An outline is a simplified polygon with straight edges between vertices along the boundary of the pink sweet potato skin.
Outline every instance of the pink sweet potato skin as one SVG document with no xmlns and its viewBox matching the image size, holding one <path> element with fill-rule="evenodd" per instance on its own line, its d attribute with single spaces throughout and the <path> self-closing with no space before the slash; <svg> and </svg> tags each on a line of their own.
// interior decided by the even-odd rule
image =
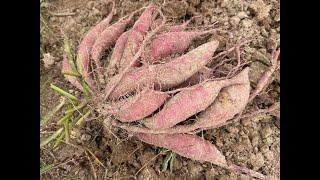
<svg viewBox="0 0 320 180">
<path fill-rule="evenodd" d="M 89 74 L 90 56 L 91 50 L 95 41 L 97 37 L 109 24 L 115 12 L 115 8 L 113 7 L 111 11 L 107 17 L 89 30 L 84 37 L 81 43 L 80 43 L 76 62 L 77 68 L 79 72 L 84 78 L 90 87 L 94 87 L 94 85 L 92 79 L 88 76 L 91 76 Z"/>
<path fill-rule="evenodd" d="M 169 128 L 180 122 L 185 120 L 194 114 L 203 110 L 210 105 L 218 94 L 221 88 L 221 85 L 207 87 L 203 85 L 204 86 L 199 86 L 194 89 L 190 90 L 186 90 L 182 91 L 177 94 L 166 103 L 164 107 L 160 112 L 149 118 L 145 119 L 144 125 L 151 129 L 164 129 Z M 209 89 L 213 87 L 215 89 Z"/>
<path fill-rule="evenodd" d="M 144 67 L 133 69 L 124 75 L 122 79 L 110 95 L 109 98 L 117 98 L 126 94 L 134 91 L 139 88 L 146 86 L 149 86 L 154 84 L 158 86 L 158 89 L 164 90 L 178 85 L 186 80 L 205 66 L 209 60 L 210 60 L 219 44 L 218 41 L 212 41 L 202 45 L 186 54 L 167 63 L 163 64 L 152 65 Z M 116 75 L 108 82 L 106 88 L 106 93 L 112 85 L 116 82 L 120 75 Z"/>
<path fill-rule="evenodd" d="M 150 27 L 152 22 L 152 16 L 155 11 L 156 11 L 156 7 L 152 2 L 145 10 L 136 22 L 130 31 L 128 38 L 128 40 L 125 46 L 122 57 L 120 63 L 120 69 L 123 69 L 130 63 L 134 56 L 138 51 L 146 34 Z M 135 66 L 140 65 L 138 61 L 133 64 L 133 66 Z"/>
<path fill-rule="evenodd" d="M 212 41 L 202 45 L 183 55 L 166 63 L 162 64 L 158 64 L 154 65 L 154 69 L 156 69 L 157 77 L 156 82 L 158 86 L 165 90 L 173 87 L 185 81 L 196 73 L 205 66 L 212 57 L 219 44 L 219 41 Z"/>
<path fill-rule="evenodd" d="M 141 15 L 137 21 L 135 23 L 132 28 L 132 30 L 141 32 L 142 33 L 146 33 L 149 29 L 152 23 L 152 16 L 155 11 L 156 11 L 156 7 L 155 4 L 151 3 L 145 10 Z"/>
<path fill-rule="evenodd" d="M 145 119 L 144 125 L 151 129 L 166 129 L 172 127 L 178 123 L 185 120 L 195 114 L 204 110 L 212 104 L 215 100 L 222 88 L 235 84 L 240 84 L 244 83 L 241 73 L 239 75 L 229 79 L 217 81 L 209 81 L 202 84 L 190 88 L 192 89 L 183 90 L 175 95 L 175 96 L 168 101 L 162 110 L 153 116 L 149 118 Z"/>
<path fill-rule="evenodd" d="M 130 63 L 134 56 L 138 51 L 140 47 L 144 37 L 143 38 L 143 34 L 138 31 L 136 31 L 130 30 L 130 31 L 127 42 L 125 45 L 125 46 L 122 57 L 120 61 L 120 69 L 124 69 Z M 133 67 L 135 67 L 139 65 L 139 61 L 136 61 L 133 65 Z"/>
<path fill-rule="evenodd" d="M 248 75 L 248 69 L 244 69 L 242 73 L 244 74 L 243 79 L 245 81 L 243 84 L 235 85 L 223 88 L 221 92 L 216 101 L 203 112 L 199 116 L 197 120 L 196 126 L 202 127 L 204 128 L 209 127 L 213 127 L 223 123 L 232 118 L 239 113 L 244 109 L 248 102 L 250 91 L 250 83 Z"/>
<path fill-rule="evenodd" d="M 176 87 L 174 88 L 181 88 L 195 85 L 203 81 L 204 80 L 209 79 L 212 74 L 211 71 L 211 69 L 207 67 L 203 67 L 205 68 L 200 69 L 198 72 L 193 75 L 188 79 L 184 82 Z"/>
<path fill-rule="evenodd" d="M 149 133 L 156 134 L 167 134 L 184 133 L 188 133 L 198 129 L 214 128 L 218 127 L 224 124 L 228 120 L 232 118 L 243 110 L 248 102 L 248 99 L 250 91 L 250 83 L 248 75 L 249 70 L 247 67 L 232 80 L 238 83 L 222 88 L 217 97 L 212 104 L 197 116 L 197 120 L 193 124 L 187 125 L 177 125 L 171 128 L 165 129 L 152 129 L 144 127 L 130 126 L 116 122 L 113 122 L 113 125 L 126 129 L 133 132 Z M 182 111 L 179 109 L 184 109 L 179 107 L 178 111 Z"/>
<path fill-rule="evenodd" d="M 131 31 L 126 31 L 120 36 L 116 42 L 107 68 L 107 71 L 111 73 L 112 74 L 118 69 L 120 65 L 120 61 L 122 57 L 125 46 L 127 42 L 129 33 Z"/>
<path fill-rule="evenodd" d="M 145 142 L 159 147 L 163 147 L 169 149 L 178 154 L 185 157 L 195 160 L 211 162 L 212 163 L 223 167 L 227 167 L 227 163 L 224 156 L 214 145 L 198 136 L 194 135 L 184 134 L 165 134 L 157 135 L 153 134 L 135 133 L 134 136 L 140 140 Z"/>
<path fill-rule="evenodd" d="M 174 54 L 184 52 L 189 46 L 192 41 L 193 40 L 201 35 L 212 32 L 214 31 L 210 30 L 208 31 L 202 31 L 182 32 L 170 32 L 162 34 L 158 36 L 151 42 L 149 51 L 146 60 L 149 63 L 153 63 L 153 62 Z"/>
<path fill-rule="evenodd" d="M 109 96 L 108 99 L 116 99 L 127 94 L 128 93 L 136 91 L 145 87 L 149 87 L 153 85 L 153 82 L 155 78 L 155 73 L 151 70 L 148 68 L 135 68 L 137 69 L 132 69 L 128 71 L 118 85 L 117 85 Z M 107 84 L 105 90 L 107 93 L 111 87 L 116 83 L 120 75 L 119 74 L 114 76 L 113 76 Z"/>
<path fill-rule="evenodd" d="M 115 107 L 118 107 L 119 109 L 115 114 L 116 118 L 121 121 L 124 122 L 130 122 L 138 120 L 143 118 L 146 117 L 151 114 L 162 105 L 169 96 L 169 95 L 165 93 L 160 91 L 156 91 L 151 89 L 147 89 L 139 93 L 138 94 L 124 100 L 119 103 L 115 104 Z"/>
<path fill-rule="evenodd" d="M 132 17 L 131 15 L 129 18 L 121 20 L 110 26 L 105 29 L 97 38 L 92 48 L 91 54 L 92 58 L 95 62 L 99 73 L 102 74 L 102 68 L 100 60 L 104 52 L 107 48 L 109 46 L 115 43 L 115 42 L 123 32 L 130 21 Z"/>
<path fill-rule="evenodd" d="M 225 123 L 228 120 L 232 119 L 235 115 L 239 113 L 244 109 L 248 102 L 250 90 L 250 83 L 248 75 L 249 69 L 245 68 L 238 76 L 239 80 L 241 79 L 242 83 L 229 86 L 223 88 L 213 103 L 204 111 L 199 114 L 194 124 L 188 125 L 180 125 L 176 126 L 171 129 L 168 129 L 172 132 L 183 133 L 191 132 L 199 128 L 206 128 L 217 127 L 221 124 Z"/>
<path fill-rule="evenodd" d="M 64 75 L 66 79 L 67 80 L 74 86 L 80 90 L 83 91 L 83 87 L 81 85 L 78 81 L 76 77 L 75 76 L 65 75 Z M 62 72 L 72 72 L 72 68 L 69 62 L 69 61 L 66 56 L 63 57 L 62 66 Z"/>
</svg>

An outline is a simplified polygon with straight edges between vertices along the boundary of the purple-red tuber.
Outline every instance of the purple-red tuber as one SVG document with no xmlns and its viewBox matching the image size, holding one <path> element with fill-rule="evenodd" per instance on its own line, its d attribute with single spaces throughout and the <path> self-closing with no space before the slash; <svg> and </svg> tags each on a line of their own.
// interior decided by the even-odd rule
<svg viewBox="0 0 320 180">
<path fill-rule="evenodd" d="M 164 92 L 152 90 L 150 89 L 146 89 L 137 94 L 122 101 L 117 102 L 113 104 L 112 103 L 113 113 L 117 119 L 123 122 L 130 122 L 138 120 L 143 118 L 151 114 L 161 106 L 169 96 L 169 95 Z"/>
<path fill-rule="evenodd" d="M 96 39 L 105 28 L 109 26 L 110 21 L 111 21 L 113 16 L 115 13 L 115 2 L 113 2 L 113 6 L 111 11 L 107 17 L 89 30 L 84 37 L 79 46 L 76 62 L 78 71 L 82 75 L 84 79 L 88 84 L 91 88 L 95 87 L 94 82 L 91 76 L 90 69 L 90 59 L 91 50 L 94 44 Z"/>
</svg>

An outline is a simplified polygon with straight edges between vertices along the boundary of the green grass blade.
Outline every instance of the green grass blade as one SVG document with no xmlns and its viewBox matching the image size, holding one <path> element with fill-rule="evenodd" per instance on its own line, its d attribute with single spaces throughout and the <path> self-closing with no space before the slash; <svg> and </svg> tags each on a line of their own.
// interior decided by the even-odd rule
<svg viewBox="0 0 320 180">
<path fill-rule="evenodd" d="M 168 165 L 169 165 L 170 171 L 171 173 L 173 169 L 173 162 L 176 155 L 175 153 L 171 151 L 171 152 L 167 154 L 162 165 L 162 167 L 161 171 L 164 172 L 168 169 Z"/>
<path fill-rule="evenodd" d="M 64 126 L 65 134 L 64 132 L 65 136 L 66 142 L 69 142 L 70 138 L 70 129 L 69 124 L 69 120 L 68 118 L 65 122 L 64 120 Z"/>
<path fill-rule="evenodd" d="M 167 170 L 168 165 L 169 161 L 171 158 L 171 153 L 169 154 L 167 154 L 162 165 L 162 167 L 161 171 L 164 172 Z"/>
<path fill-rule="evenodd" d="M 73 73 L 78 74 L 80 75 L 78 71 L 74 62 L 74 57 L 71 50 L 71 44 L 68 38 L 64 35 L 64 51 L 67 56 L 69 62 L 71 66 L 71 68 L 73 72 Z"/>
<path fill-rule="evenodd" d="M 84 92 L 86 96 L 91 96 L 89 95 L 93 94 L 93 92 L 90 88 L 84 81 L 79 78 L 80 79 L 78 79 L 82 86 L 84 90 Z"/>
<path fill-rule="evenodd" d="M 172 152 L 171 151 L 171 156 L 170 165 L 169 167 L 170 169 L 171 174 L 173 170 L 173 163 L 175 159 L 176 155 L 176 153 Z"/>
<path fill-rule="evenodd" d="M 46 165 L 40 168 L 40 175 L 41 175 L 53 169 L 54 167 L 54 165 L 52 164 L 48 165 Z"/>
<path fill-rule="evenodd" d="M 63 137 L 65 137 L 65 131 L 63 131 L 57 139 L 53 147 L 54 148 L 56 148 L 60 143 Z"/>
<path fill-rule="evenodd" d="M 64 44 L 64 52 L 66 53 L 67 57 L 71 64 L 71 65 L 73 64 L 74 66 L 73 59 L 74 59 L 71 51 L 71 46 L 68 38 L 64 35 L 63 34 L 64 38 L 63 40 Z M 73 68 L 72 70 L 74 70 Z"/>
<path fill-rule="evenodd" d="M 84 107 L 86 107 L 84 106 L 88 104 L 86 103 L 88 102 L 84 101 L 82 102 L 77 106 L 70 109 L 69 109 L 65 112 L 66 114 L 76 112 L 74 111 L 78 111 Z"/>
<path fill-rule="evenodd" d="M 78 81 L 79 81 L 82 86 L 84 90 L 85 95 L 88 96 L 93 93 L 92 91 L 86 83 L 82 80 L 81 75 L 78 71 L 78 70 L 74 62 L 74 56 L 72 55 L 70 42 L 68 38 L 64 35 L 64 51 L 68 58 L 68 60 L 71 66 L 73 72 L 69 74 L 72 75 L 76 76 Z"/>
<path fill-rule="evenodd" d="M 73 115 L 72 111 L 71 113 L 68 113 L 59 120 L 57 121 L 57 125 L 61 125 L 66 121 L 69 119 L 71 119 L 69 118 Z"/>
<path fill-rule="evenodd" d="M 88 110 L 82 117 L 81 114 L 79 120 L 78 118 L 74 121 L 73 125 L 77 125 L 81 124 L 81 122 L 89 116 L 91 112 L 91 110 Z"/>
<path fill-rule="evenodd" d="M 82 76 L 78 73 L 73 72 L 69 71 L 63 71 L 62 74 L 71 76 L 80 77 Z"/>
<path fill-rule="evenodd" d="M 59 129 L 50 136 L 42 141 L 41 140 L 40 147 L 40 148 L 46 145 L 54 139 L 60 135 L 60 134 L 63 130 L 63 128 L 61 128 Z"/>
<path fill-rule="evenodd" d="M 78 101 L 78 98 L 75 96 L 71 94 L 56 86 L 52 84 L 50 84 L 50 86 L 51 88 L 59 93 L 64 96 L 72 100 Z"/>
<path fill-rule="evenodd" d="M 62 97 L 60 100 L 60 103 L 56 106 L 43 117 L 40 122 L 40 126 L 44 125 L 47 122 L 54 116 L 56 112 L 57 112 L 62 108 L 65 103 L 65 98 Z"/>
</svg>

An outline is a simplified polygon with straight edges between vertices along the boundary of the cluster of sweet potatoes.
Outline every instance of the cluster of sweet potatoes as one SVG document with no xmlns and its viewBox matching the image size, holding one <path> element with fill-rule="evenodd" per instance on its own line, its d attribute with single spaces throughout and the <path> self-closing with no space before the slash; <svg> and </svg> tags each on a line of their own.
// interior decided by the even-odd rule
<svg viewBox="0 0 320 180">
<path fill-rule="evenodd" d="M 144 142 L 169 149 L 182 156 L 197 160 L 206 161 L 236 171 L 244 172 L 255 177 L 264 178 L 264 175 L 245 168 L 227 164 L 225 157 L 212 143 L 196 135 L 195 131 L 219 127 L 236 116 L 241 114 L 247 104 L 258 92 L 250 93 L 249 69 L 238 65 L 232 76 L 216 79 L 212 77 L 213 69 L 206 66 L 212 59 L 220 42 L 213 40 L 186 52 L 193 40 L 203 35 L 212 33 L 216 30 L 209 26 L 212 29 L 192 30 L 186 30 L 189 21 L 179 25 L 166 25 L 166 20 L 159 9 L 154 3 L 143 8 L 118 20 L 117 22 L 110 24 L 115 11 L 114 6 L 107 17 L 89 30 L 79 46 L 76 62 L 76 69 L 84 81 L 93 92 L 92 97 L 99 97 L 103 103 L 103 109 L 99 111 L 104 115 L 111 117 L 112 125 L 125 129 L 131 133 L 138 139 Z M 78 79 L 70 75 L 65 75 L 67 80 L 82 91 L 83 89 Z M 72 71 L 71 61 L 65 58 L 63 64 L 63 71 Z M 275 69 L 275 64 L 262 79 L 268 79 Z M 128 26 L 138 13 L 141 14 L 131 27 Z M 106 52 L 109 47 L 113 47 L 109 58 Z M 277 59 L 280 51 L 275 51 L 273 59 Z M 102 59 L 107 59 L 105 68 L 102 64 Z M 180 57 L 173 57 L 179 53 Z M 259 87 L 264 85 L 262 81 Z"/>
</svg>

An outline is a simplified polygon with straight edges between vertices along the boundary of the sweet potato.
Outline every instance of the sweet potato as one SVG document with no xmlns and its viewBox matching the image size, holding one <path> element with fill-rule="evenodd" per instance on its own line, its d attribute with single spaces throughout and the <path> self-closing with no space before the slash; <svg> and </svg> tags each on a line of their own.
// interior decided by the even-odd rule
<svg viewBox="0 0 320 180">
<path fill-rule="evenodd" d="M 156 83 L 161 89 L 165 90 L 173 87 L 185 81 L 196 73 L 206 65 L 213 55 L 219 44 L 219 41 L 211 41 L 200 46 L 179 57 L 174 59 L 169 62 L 162 64 L 158 64 L 154 65 L 154 69 L 156 69 L 157 78 L 156 79 Z"/>
<path fill-rule="evenodd" d="M 125 45 L 125 46 L 122 57 L 120 61 L 120 71 L 121 71 L 130 63 L 134 56 L 138 51 L 143 41 L 144 37 L 140 32 L 131 30 L 129 34 L 127 42 Z M 135 61 L 133 65 L 133 67 L 135 67 L 139 65 L 139 61 Z"/>
<path fill-rule="evenodd" d="M 145 142 L 159 147 L 163 147 L 169 149 L 178 154 L 185 157 L 193 159 L 193 160 L 206 161 L 222 167 L 228 167 L 226 160 L 223 154 L 212 144 L 208 141 L 203 139 L 199 136 L 186 134 L 163 134 L 159 135 L 151 134 L 138 133 L 134 133 L 134 136 L 140 140 Z"/>
<path fill-rule="evenodd" d="M 76 61 L 78 71 L 83 77 L 90 87 L 94 87 L 94 83 L 90 77 L 89 71 L 90 61 L 90 53 L 93 45 L 97 37 L 109 24 L 112 19 L 112 18 L 115 13 L 115 4 L 113 1 L 113 7 L 111 11 L 105 19 L 104 19 L 96 25 L 91 28 L 86 34 L 81 42 L 79 46 L 79 48 Z"/>
<path fill-rule="evenodd" d="M 211 41 L 200 46 L 184 55 L 169 62 L 164 64 L 160 64 L 147 66 L 133 69 L 126 73 L 118 85 L 117 85 L 109 96 L 111 99 L 119 97 L 131 92 L 136 91 L 140 87 L 149 86 L 155 84 L 162 89 L 167 89 L 175 86 L 183 82 L 189 78 L 194 74 L 204 67 L 211 58 L 215 51 L 218 46 L 218 41 Z M 108 91 L 118 79 L 120 75 L 115 75 L 117 76 L 112 77 L 110 81 L 107 85 L 105 90 Z"/>
<path fill-rule="evenodd" d="M 199 115 L 195 126 L 206 128 L 218 125 L 232 118 L 237 114 L 241 112 L 244 109 L 248 102 L 250 90 L 250 82 L 248 76 L 244 76 L 246 82 L 242 84 L 238 85 L 234 85 L 224 88 L 214 103 L 205 111 Z"/>
<path fill-rule="evenodd" d="M 173 127 L 170 131 L 164 132 L 158 132 L 161 133 L 168 133 L 172 132 L 181 133 L 185 133 L 193 131 L 199 128 L 207 128 L 216 127 L 224 123 L 228 120 L 232 119 L 235 115 L 239 113 L 244 109 L 248 102 L 250 90 L 250 83 L 248 75 L 248 68 L 242 71 L 241 74 L 243 82 L 242 84 L 238 84 L 225 87 L 221 91 L 215 100 L 212 105 L 211 105 L 204 111 L 199 114 L 194 124 L 188 125 L 181 125 Z"/>
<path fill-rule="evenodd" d="M 109 96 L 108 99 L 115 99 L 125 95 L 132 92 L 136 91 L 145 87 L 148 87 L 152 85 L 155 78 L 155 73 L 148 68 L 135 68 L 137 69 L 132 69 L 128 71 L 120 82 L 114 89 Z M 117 82 L 120 75 L 118 74 L 114 76 L 113 76 L 107 84 L 105 90 L 106 92 Z"/>
<path fill-rule="evenodd" d="M 237 114 L 241 112 L 248 102 L 248 100 L 250 89 L 250 82 L 248 76 L 248 68 L 242 71 L 238 76 L 238 79 L 242 81 L 242 84 L 236 84 L 229 86 L 223 88 L 213 103 L 204 111 L 199 114 L 195 123 L 188 125 L 177 125 L 171 128 L 165 129 L 151 129 L 143 127 L 132 126 L 114 121 L 111 123 L 114 125 L 122 128 L 132 132 L 150 133 L 155 134 L 159 134 L 186 133 L 191 132 L 199 128 L 211 128 L 218 127 L 223 124 L 228 120 L 232 118 Z M 179 108 L 179 110 L 184 108 Z"/>
<path fill-rule="evenodd" d="M 109 62 L 107 69 L 108 74 L 114 74 L 115 70 L 119 68 L 120 64 L 120 61 L 122 57 L 124 49 L 128 39 L 128 36 L 130 32 L 130 30 L 125 32 L 118 38 L 115 45 L 110 59 Z"/>
<path fill-rule="evenodd" d="M 155 11 L 156 11 L 156 7 L 155 4 L 151 3 L 152 4 L 149 4 L 141 15 L 138 19 L 134 24 L 132 28 L 132 30 L 137 31 L 142 33 L 146 33 L 149 29 L 151 25 L 152 21 L 152 16 Z"/>
<path fill-rule="evenodd" d="M 201 82 L 206 79 L 209 79 L 212 74 L 211 71 L 211 69 L 207 67 L 204 67 L 201 69 L 196 73 L 189 78 L 184 82 L 181 84 L 180 84 L 176 87 L 174 88 L 181 88 L 195 85 Z"/>
<path fill-rule="evenodd" d="M 141 92 L 122 101 L 117 102 L 111 105 L 116 109 L 113 113 L 117 119 L 123 122 L 130 122 L 138 120 L 143 118 L 151 114 L 158 108 L 162 105 L 169 96 L 169 95 L 164 92 L 152 90 L 153 89 L 146 89 Z"/>
<path fill-rule="evenodd" d="M 98 70 L 98 74 L 103 77 L 103 71 L 100 60 L 104 52 L 107 48 L 109 46 L 115 43 L 115 42 L 123 32 L 130 21 L 132 18 L 132 14 L 129 18 L 120 20 L 112 25 L 106 28 L 97 38 L 92 48 L 91 53 L 92 59 L 94 60 Z"/>
<path fill-rule="evenodd" d="M 172 127 L 178 123 L 185 120 L 195 114 L 204 110 L 212 104 L 215 100 L 219 93 L 222 88 L 232 85 L 237 84 L 241 84 L 245 83 L 245 75 L 248 73 L 246 69 L 245 71 L 230 79 L 215 81 L 211 81 L 205 82 L 199 85 L 194 86 L 194 88 L 187 89 L 182 91 L 178 93 L 167 102 L 162 110 L 156 114 L 149 118 L 145 119 L 144 125 L 149 128 L 154 129 L 164 129 Z"/>
<path fill-rule="evenodd" d="M 75 76 L 68 75 L 64 75 L 64 76 L 66 79 L 67 80 L 74 86 L 80 90 L 83 91 L 83 88 Z M 62 66 L 62 72 L 72 72 L 72 68 L 69 62 L 69 61 L 66 56 L 63 57 Z"/>
<path fill-rule="evenodd" d="M 152 16 L 156 9 L 155 5 L 152 2 L 145 10 L 136 22 L 132 28 L 129 33 L 127 42 L 124 49 L 122 57 L 120 61 L 120 69 L 126 67 L 131 61 L 139 49 L 144 38 L 151 25 L 152 21 Z M 135 66 L 139 64 L 137 60 L 134 65 Z"/>
<path fill-rule="evenodd" d="M 147 52 L 146 58 L 144 58 L 145 61 L 149 63 L 154 63 L 154 62 L 166 57 L 172 55 L 172 54 L 181 53 L 187 49 L 192 41 L 193 40 L 197 37 L 201 36 L 202 35 L 214 32 L 216 30 L 212 29 L 214 30 L 201 31 L 181 32 L 170 32 L 162 34 L 158 36 L 154 39 L 152 41 L 149 48 L 148 47 L 146 54 Z"/>
</svg>

